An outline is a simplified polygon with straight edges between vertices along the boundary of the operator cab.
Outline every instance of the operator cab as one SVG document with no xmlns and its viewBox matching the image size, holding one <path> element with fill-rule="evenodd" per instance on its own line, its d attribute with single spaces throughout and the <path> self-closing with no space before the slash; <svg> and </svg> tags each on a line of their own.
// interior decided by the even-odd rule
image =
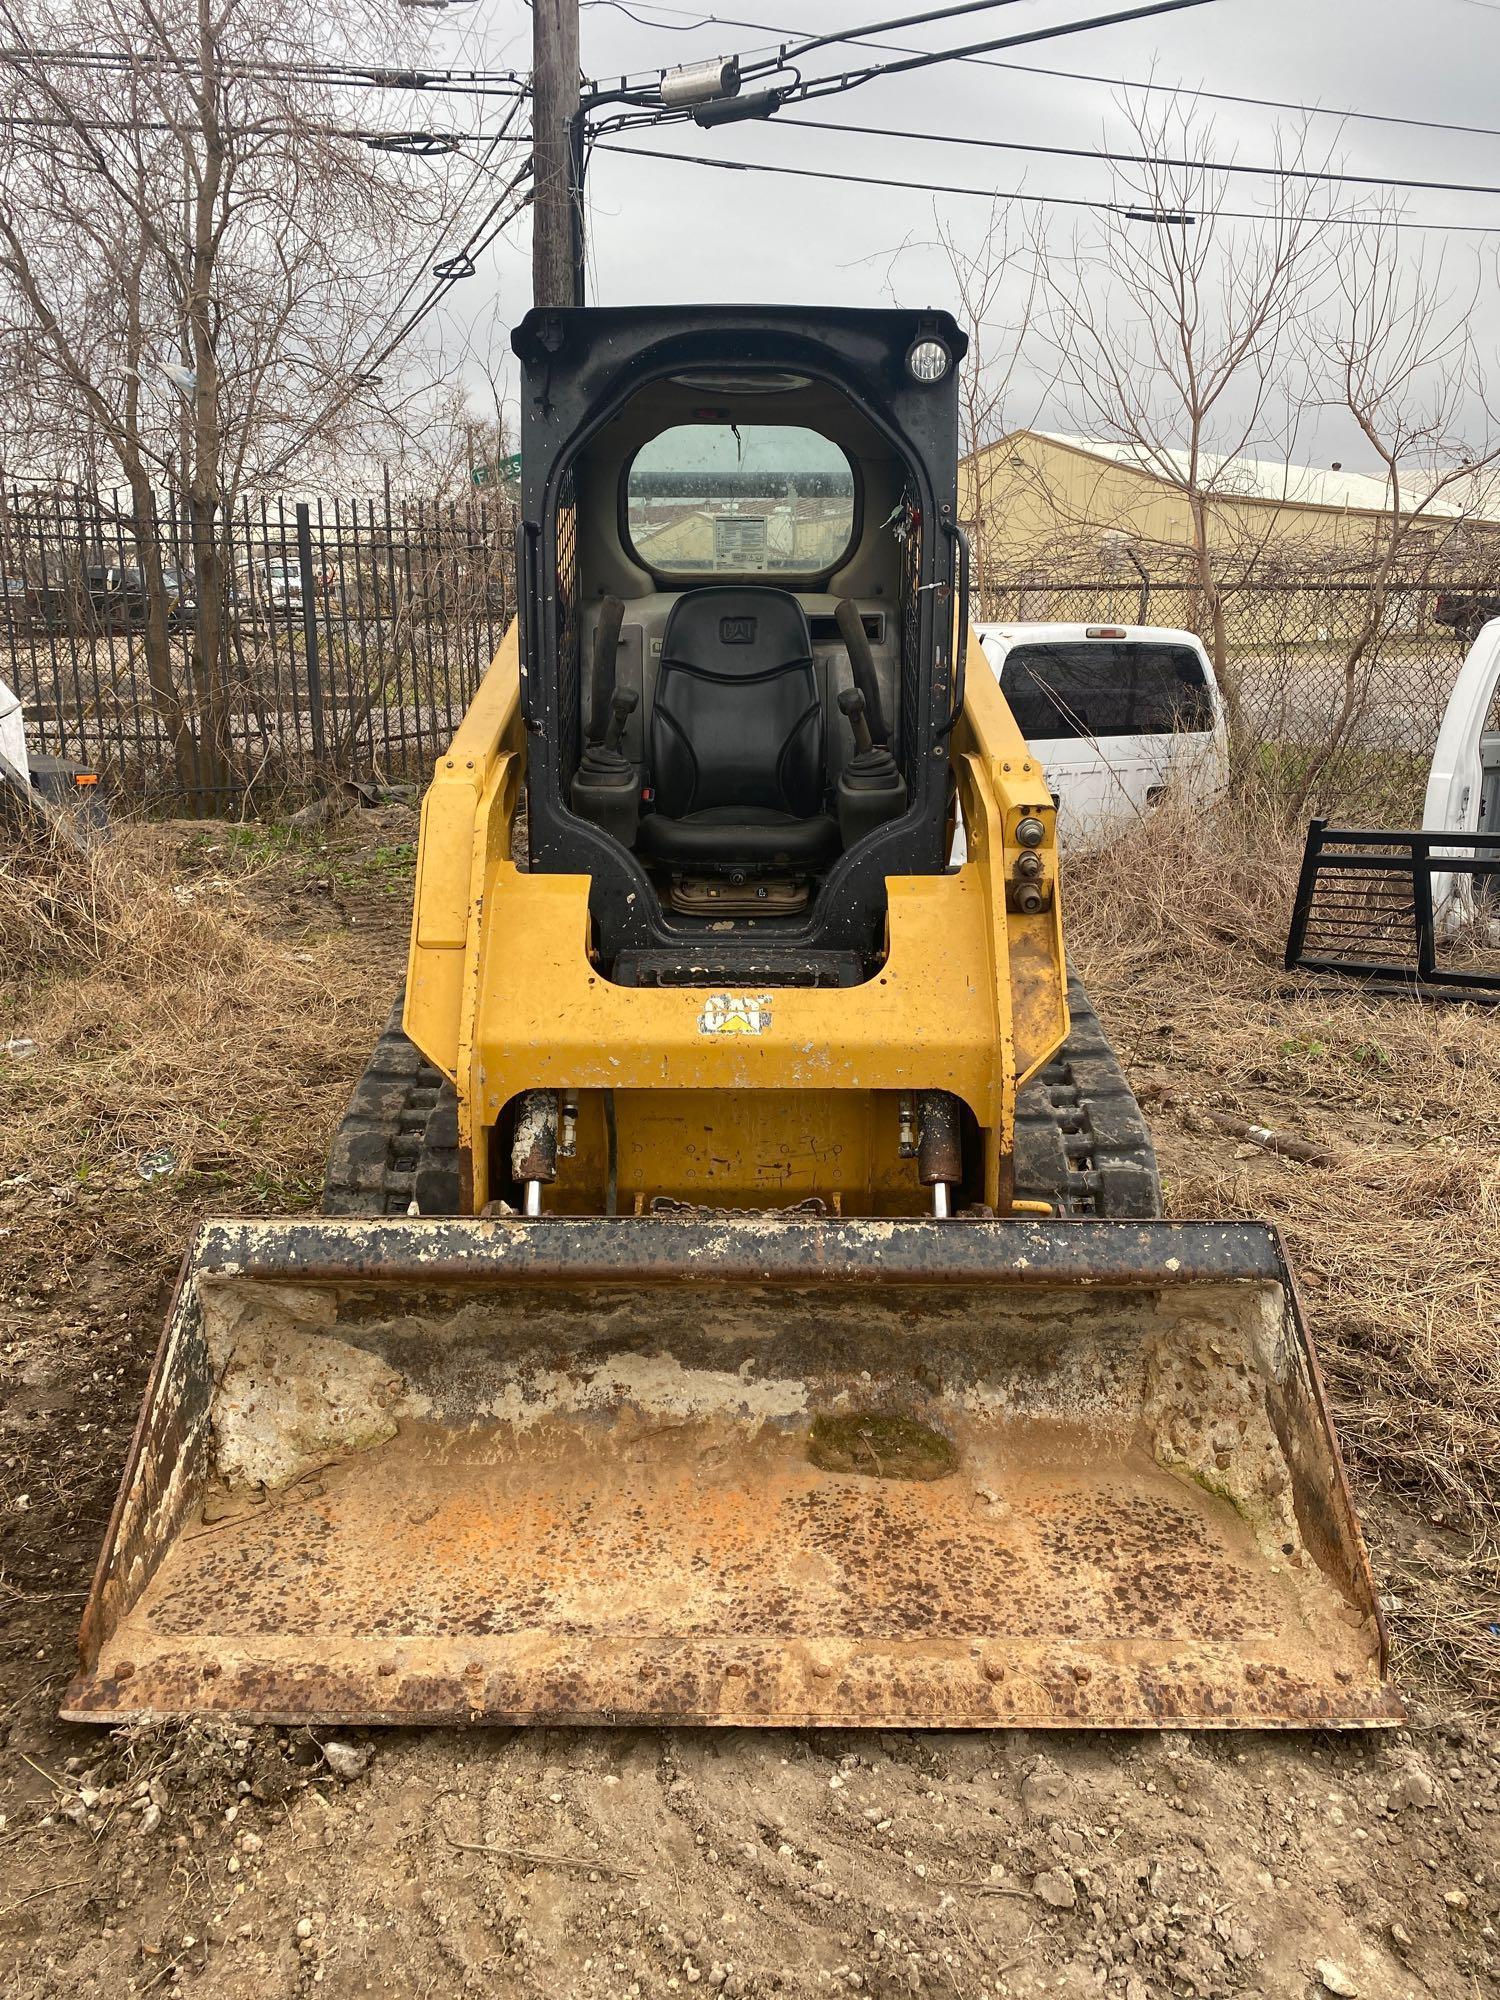
<svg viewBox="0 0 1500 2000">
<path fill-rule="evenodd" d="M 706 961 L 800 983 L 853 983 L 873 970 L 883 942 L 886 875 L 940 870 L 951 718 L 956 412 L 951 378 L 964 343 L 946 315 L 687 311 L 532 313 L 515 338 L 526 367 L 523 456 L 530 867 L 590 873 L 594 955 L 608 976 L 634 983 L 691 983 Z M 925 382 L 910 367 L 923 340 L 942 366 Z"/>
</svg>

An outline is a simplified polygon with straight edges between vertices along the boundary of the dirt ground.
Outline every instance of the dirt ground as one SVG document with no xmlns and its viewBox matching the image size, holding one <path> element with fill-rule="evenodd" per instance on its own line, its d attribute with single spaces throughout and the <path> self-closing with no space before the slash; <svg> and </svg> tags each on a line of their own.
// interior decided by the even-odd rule
<svg viewBox="0 0 1500 2000">
<path fill-rule="evenodd" d="M 1500 1300 L 1495 1264 L 1500 1020 L 1288 988 L 1276 966 L 1279 936 L 1229 908 L 1216 938 L 1185 926 L 1174 887 L 1144 880 L 1133 921 L 1113 878 L 1079 887 L 1075 953 L 1155 1123 L 1174 1212 L 1274 1215 L 1299 1260 L 1394 1637 L 1411 1727 L 1375 1736 L 500 1731 L 307 1734 L 191 1727 L 104 1733 L 55 1721 L 82 1605 L 181 1247 L 195 1214 L 282 1211 L 315 1202 L 327 1136 L 386 1011 L 401 955 L 415 816 L 396 804 L 312 830 L 187 828 L 126 832 L 140 868 L 103 944 L 83 942 L 0 989 L 0 1987 L 8 1997 L 194 1990 L 234 2000 L 312 1993 L 653 1996 L 670 1992 L 1067 1995 L 1478 2000 L 1500 1992 L 1500 1607 L 1494 1563 Z M 1274 1155 L 1212 1125 L 1230 1115 L 1328 1147 L 1325 1166 Z"/>
</svg>

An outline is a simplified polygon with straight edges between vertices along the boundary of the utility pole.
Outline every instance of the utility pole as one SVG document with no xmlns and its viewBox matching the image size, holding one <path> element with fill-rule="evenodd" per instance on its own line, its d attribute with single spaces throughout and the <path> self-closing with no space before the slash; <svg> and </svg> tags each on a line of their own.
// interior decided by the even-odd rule
<svg viewBox="0 0 1500 2000">
<path fill-rule="evenodd" d="M 583 304 L 583 233 L 579 163 L 581 136 L 578 0 L 532 0 L 533 34 L 532 144 L 533 148 L 533 301 L 536 306 L 569 307 Z"/>
</svg>

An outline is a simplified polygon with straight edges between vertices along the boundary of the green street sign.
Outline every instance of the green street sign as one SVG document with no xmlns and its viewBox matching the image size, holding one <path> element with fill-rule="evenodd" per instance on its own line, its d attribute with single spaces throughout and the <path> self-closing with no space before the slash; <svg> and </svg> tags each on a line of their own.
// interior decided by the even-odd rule
<svg viewBox="0 0 1500 2000">
<path fill-rule="evenodd" d="M 502 484 L 513 485 L 520 483 L 521 457 L 517 452 L 501 459 L 497 465 L 481 464 L 471 467 L 470 476 L 472 484 L 476 487 L 484 487 L 493 483 L 498 478 Z"/>
</svg>

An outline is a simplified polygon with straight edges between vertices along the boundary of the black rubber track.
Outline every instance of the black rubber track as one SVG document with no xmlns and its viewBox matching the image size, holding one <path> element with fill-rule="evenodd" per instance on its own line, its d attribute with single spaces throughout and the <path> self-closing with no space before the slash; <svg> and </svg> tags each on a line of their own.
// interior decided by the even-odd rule
<svg viewBox="0 0 1500 2000">
<path fill-rule="evenodd" d="M 411 1211 L 413 1202 L 420 1214 L 454 1215 L 460 1211 L 456 1096 L 453 1087 L 402 1032 L 403 986 L 332 1142 L 324 1188 L 323 1211 L 332 1215 L 401 1215 Z"/>
<path fill-rule="evenodd" d="M 1020 1094 L 1016 1124 L 1017 1195 L 1049 1202 L 1057 1213 L 1070 1216 L 1150 1217 L 1162 1214 L 1159 1179 L 1149 1131 L 1082 985 L 1069 979 L 1071 1031 L 1064 1048 Z M 334 1215 L 391 1215 L 407 1213 L 456 1214 L 460 1208 L 456 1100 L 453 1088 L 405 1036 L 401 1026 L 403 993 L 399 989 L 391 1014 L 333 1140 L 325 1183 L 323 1211 Z"/>
<path fill-rule="evenodd" d="M 1057 1213 L 1068 1216 L 1153 1217 L 1162 1214 L 1161 1191 L 1154 1150 L 1145 1120 L 1081 983 L 1070 976 L 1067 989 L 1072 1028 L 1064 1047 L 1019 1094 L 1016 1123 L 1017 1196 L 1049 1201 Z"/>
</svg>

